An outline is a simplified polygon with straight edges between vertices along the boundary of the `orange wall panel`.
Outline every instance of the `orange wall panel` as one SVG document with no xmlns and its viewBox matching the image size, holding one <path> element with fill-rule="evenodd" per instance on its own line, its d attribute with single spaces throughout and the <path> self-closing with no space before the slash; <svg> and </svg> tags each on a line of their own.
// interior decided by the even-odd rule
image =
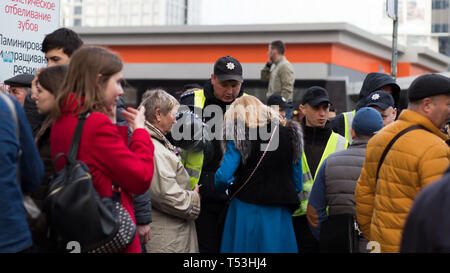
<svg viewBox="0 0 450 273">
<path fill-rule="evenodd" d="M 418 64 L 413 64 L 415 63 L 411 64 L 411 71 L 410 76 L 423 75 L 423 74 L 434 73 L 438 72 L 439 71 L 432 70 L 424 67 Z"/>
<path fill-rule="evenodd" d="M 108 46 L 112 50 L 118 52 L 125 63 L 213 63 L 220 57 L 228 55 L 235 57 L 242 63 L 251 62 L 266 62 L 268 57 L 267 52 L 267 46 L 263 45 L 154 45 L 150 46 Z"/>
<path fill-rule="evenodd" d="M 404 63 L 398 63 L 397 66 L 397 76 L 400 77 L 406 77 L 411 75 L 411 63 L 407 63 L 403 62 Z"/>
<path fill-rule="evenodd" d="M 115 46 L 108 46 L 108 48 L 118 53 L 125 63 L 213 63 L 219 58 L 223 56 L 229 55 L 234 57 L 242 63 L 265 63 L 268 59 L 268 44 L 235 44 L 231 45 L 155 45 Z M 375 72 L 379 72 L 381 67 L 384 73 L 390 74 L 390 61 L 356 49 L 340 44 L 322 43 L 320 44 L 286 44 L 286 57 L 292 63 L 320 63 L 333 64 L 366 73 Z M 398 63 L 398 76 L 402 77 L 434 72 L 417 64 L 405 63 Z"/>
<path fill-rule="evenodd" d="M 341 44 L 333 44 L 333 53 L 332 64 L 339 65 L 351 69 L 359 71 L 366 73 L 375 72 L 380 72 L 380 65 L 382 68 L 384 73 L 390 73 L 390 61 L 375 56 L 361 51 Z"/>
<path fill-rule="evenodd" d="M 229 55 L 234 57 L 242 63 L 265 63 L 268 59 L 268 45 L 253 44 L 247 45 L 240 44 L 238 45 L 169 45 L 145 46 L 108 46 L 108 48 L 118 53 L 125 63 L 213 63 L 219 58 L 223 56 Z M 331 63 L 331 44 L 286 44 L 286 56 L 290 62 L 295 63 L 313 62 L 314 63 Z"/>
</svg>

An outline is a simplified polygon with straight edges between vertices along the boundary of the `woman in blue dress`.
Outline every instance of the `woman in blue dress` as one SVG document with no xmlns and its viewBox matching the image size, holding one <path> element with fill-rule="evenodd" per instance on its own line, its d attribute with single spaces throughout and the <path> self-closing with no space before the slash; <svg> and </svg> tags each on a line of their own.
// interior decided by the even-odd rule
<svg viewBox="0 0 450 273">
<path fill-rule="evenodd" d="M 244 96 L 235 100 L 225 115 L 223 130 L 224 138 L 223 145 L 224 157 L 220 167 L 215 175 L 215 187 L 217 192 L 223 192 L 227 191 L 231 199 L 225 220 L 225 224 L 222 236 L 221 253 L 294 253 L 298 252 L 292 221 L 292 213 L 298 208 L 299 202 L 297 194 L 302 190 L 302 177 L 301 156 L 303 149 L 303 139 L 301 125 L 294 121 L 286 121 L 273 109 L 261 103 L 255 96 Z"/>
</svg>

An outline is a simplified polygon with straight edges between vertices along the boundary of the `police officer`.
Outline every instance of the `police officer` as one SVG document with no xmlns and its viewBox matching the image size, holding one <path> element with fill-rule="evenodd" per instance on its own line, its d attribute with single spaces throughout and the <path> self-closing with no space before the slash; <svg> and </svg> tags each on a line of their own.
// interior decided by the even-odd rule
<svg viewBox="0 0 450 273">
<path fill-rule="evenodd" d="M 191 139 L 182 138 L 181 140 L 176 140 L 175 131 L 181 128 L 180 124 L 176 124 L 172 130 L 172 137 L 174 144 L 183 149 L 181 155 L 183 163 L 190 177 L 192 188 L 196 183 L 200 185 L 201 205 L 201 211 L 196 223 L 200 253 L 219 253 L 221 236 L 220 231 L 222 229 L 219 217 L 225 206 L 227 196 L 223 194 L 216 194 L 214 187 L 214 174 L 221 164 L 222 154 L 220 143 L 218 139 L 211 139 L 211 133 L 214 134 L 218 129 L 221 134 L 223 117 L 227 107 L 237 98 L 243 95 L 242 85 L 243 81 L 242 72 L 242 67 L 239 61 L 232 57 L 226 56 L 218 59 L 215 64 L 213 73 L 202 89 L 185 94 L 180 97 L 180 103 L 189 107 L 190 112 L 180 112 L 177 118 L 177 123 L 187 124 L 193 128 Z M 214 128 L 210 128 L 210 134 L 205 133 L 206 124 L 212 119 L 216 118 L 217 114 L 221 117 L 220 124 L 215 124 Z M 203 115 L 208 107 L 213 111 L 217 110 L 221 112 L 209 115 Z M 197 137 L 199 131 L 202 137 Z M 199 116 L 202 120 L 198 120 Z"/>
<path fill-rule="evenodd" d="M 352 111 L 341 113 L 331 120 L 331 126 L 333 131 L 338 133 L 343 136 L 351 143 L 352 139 L 351 135 L 350 130 L 352 126 L 352 122 L 355 115 L 356 111 L 365 106 L 366 100 L 367 98 L 372 92 L 380 90 L 392 95 L 395 102 L 395 106 L 401 111 L 400 106 L 401 102 L 400 86 L 396 83 L 394 79 L 387 74 L 383 73 L 374 72 L 368 74 L 364 80 L 360 91 L 359 98 L 357 104 L 356 109 Z"/>
<path fill-rule="evenodd" d="M 310 230 L 307 222 L 306 213 L 309 195 L 311 191 L 315 177 L 322 163 L 331 153 L 346 149 L 348 145 L 347 139 L 332 131 L 328 119 L 330 102 L 327 90 L 318 86 L 308 88 L 302 99 L 302 104 L 300 108 L 304 115 L 302 122 L 304 138 L 304 152 L 302 156 L 303 182 L 303 190 L 300 196 L 301 203 L 299 208 L 293 215 L 293 222 L 297 240 L 299 253 L 312 252 L 319 252 L 319 247 L 318 242 L 313 236 Z"/>
</svg>

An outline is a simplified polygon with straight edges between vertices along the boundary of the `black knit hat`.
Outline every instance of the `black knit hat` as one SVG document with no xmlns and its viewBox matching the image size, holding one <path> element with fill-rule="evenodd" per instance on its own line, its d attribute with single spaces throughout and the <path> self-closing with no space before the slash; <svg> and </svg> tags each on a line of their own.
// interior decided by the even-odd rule
<svg viewBox="0 0 450 273">
<path fill-rule="evenodd" d="M 416 101 L 424 98 L 429 97 L 440 95 L 450 95 L 450 78 L 439 74 L 427 74 L 420 76 L 413 81 L 410 86 L 408 90 L 408 95 L 409 101 Z"/>
</svg>

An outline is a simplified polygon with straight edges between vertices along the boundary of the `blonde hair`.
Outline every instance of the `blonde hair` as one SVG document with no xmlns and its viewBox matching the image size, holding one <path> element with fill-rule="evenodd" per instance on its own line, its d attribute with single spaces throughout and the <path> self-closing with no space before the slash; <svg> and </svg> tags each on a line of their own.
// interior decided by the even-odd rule
<svg viewBox="0 0 450 273">
<path fill-rule="evenodd" d="M 156 109 L 159 108 L 161 113 L 165 115 L 171 111 L 174 107 L 179 105 L 179 102 L 171 95 L 162 89 L 156 89 L 154 90 L 148 90 L 143 94 L 142 99 L 140 106 L 143 106 L 145 109 L 145 117 L 148 122 L 153 123 L 156 121 Z"/>
<path fill-rule="evenodd" d="M 247 128 L 255 128 L 266 125 L 270 122 L 281 122 L 282 124 L 283 119 L 279 113 L 279 112 L 264 104 L 257 98 L 249 95 L 250 96 L 243 96 L 236 99 L 230 106 L 230 108 L 226 111 L 224 119 L 225 120 L 224 125 L 235 122 L 233 121 L 244 122 Z"/>
</svg>

